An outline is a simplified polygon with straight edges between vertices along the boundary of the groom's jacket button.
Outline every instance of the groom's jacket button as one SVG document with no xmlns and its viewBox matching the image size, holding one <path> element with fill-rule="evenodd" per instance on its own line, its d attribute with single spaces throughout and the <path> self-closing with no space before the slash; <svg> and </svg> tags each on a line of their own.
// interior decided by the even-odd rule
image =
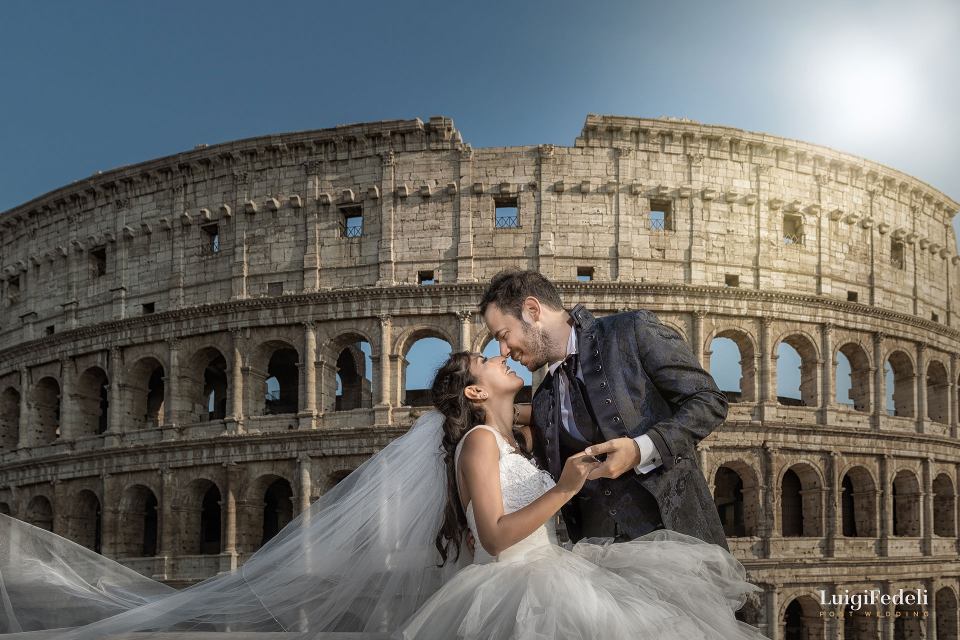
<svg viewBox="0 0 960 640">
<path fill-rule="evenodd" d="M 682 457 L 681 455 L 677 455 L 675 461 L 675 463 L 680 463 L 682 459 Z"/>
<path fill-rule="evenodd" d="M 601 365 L 597 365 L 595 370 L 598 372 L 602 370 L 602 366 Z"/>
<path fill-rule="evenodd" d="M 620 421 L 621 420 L 619 416 L 614 416 L 613 420 L 615 423 L 619 423 Z"/>
<path fill-rule="evenodd" d="M 605 489 L 603 493 L 604 493 L 605 496 L 609 496 L 612 494 L 611 490 L 607 489 Z"/>
<path fill-rule="evenodd" d="M 601 389 L 602 388 L 605 388 L 607 384 L 606 381 L 602 381 L 600 384 Z"/>
<path fill-rule="evenodd" d="M 599 350 L 594 349 L 593 355 L 599 355 Z"/>
<path fill-rule="evenodd" d="M 612 509 L 608 511 L 611 516 L 615 516 L 617 512 L 617 510 L 615 509 Z"/>
</svg>

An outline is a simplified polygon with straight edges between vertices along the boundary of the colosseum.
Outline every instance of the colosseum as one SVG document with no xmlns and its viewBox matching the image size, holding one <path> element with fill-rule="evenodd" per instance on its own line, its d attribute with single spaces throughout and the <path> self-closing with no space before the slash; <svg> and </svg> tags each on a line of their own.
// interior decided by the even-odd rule
<svg viewBox="0 0 960 640">
<path fill-rule="evenodd" d="M 423 339 L 440 339 L 451 349 L 488 350 L 492 341 L 475 309 L 486 280 L 505 266 L 537 269 L 558 283 L 566 302 L 582 302 L 597 315 L 648 308 L 687 340 L 707 370 L 733 369 L 728 420 L 699 445 L 699 463 L 712 489 L 733 551 L 764 594 L 737 614 L 775 639 L 958 638 L 958 536 L 960 321 L 952 300 L 960 300 L 960 259 L 951 220 L 959 204 L 912 176 L 872 161 L 801 141 L 684 120 L 589 115 L 573 146 L 470 147 L 448 117 L 367 123 L 218 144 L 105 172 L 55 190 L 0 215 L 0 511 L 56 532 L 177 587 L 236 567 L 299 512 L 411 424 L 429 402 L 427 392 L 407 382 L 410 349 Z M 920 589 L 925 602 L 880 604 L 860 610 L 822 603 L 873 588 L 887 594 Z M 797 379 L 795 394 L 781 391 L 790 375 Z"/>
</svg>

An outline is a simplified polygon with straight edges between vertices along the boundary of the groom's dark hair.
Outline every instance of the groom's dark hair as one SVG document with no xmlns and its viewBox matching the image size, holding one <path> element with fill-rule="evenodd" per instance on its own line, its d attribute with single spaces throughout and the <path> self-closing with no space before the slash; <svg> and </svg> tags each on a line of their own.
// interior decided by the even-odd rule
<svg viewBox="0 0 960 640">
<path fill-rule="evenodd" d="M 530 296 L 537 298 L 541 303 L 556 310 L 564 310 L 563 304 L 558 291 L 551 281 L 538 272 L 530 270 L 509 269 L 500 272 L 495 275 L 486 289 L 478 306 L 480 313 L 484 314 L 489 304 L 494 303 L 503 312 L 522 320 L 521 310 L 523 301 Z"/>
</svg>

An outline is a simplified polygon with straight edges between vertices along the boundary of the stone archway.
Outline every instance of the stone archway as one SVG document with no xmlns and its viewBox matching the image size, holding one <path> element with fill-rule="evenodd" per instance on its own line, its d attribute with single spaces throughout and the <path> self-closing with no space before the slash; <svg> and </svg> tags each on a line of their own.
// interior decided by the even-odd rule
<svg viewBox="0 0 960 640">
<path fill-rule="evenodd" d="M 68 529 L 70 538 L 79 544 L 98 553 L 101 553 L 102 537 L 102 510 L 100 500 L 94 492 L 89 490 L 81 490 L 72 500 L 70 506 Z"/>
<path fill-rule="evenodd" d="M 759 528 L 760 506 L 759 490 L 756 474 L 744 461 L 728 461 L 719 467 L 714 476 L 714 499 L 727 537 L 757 536 Z"/>
<path fill-rule="evenodd" d="M 27 506 L 25 517 L 25 521 L 39 528 L 54 532 L 54 512 L 52 502 L 45 496 L 39 495 L 33 497 L 30 501 Z"/>
<path fill-rule="evenodd" d="M 163 364 L 156 357 L 148 356 L 140 359 L 131 367 L 125 381 L 124 387 L 127 400 L 128 414 L 125 422 L 129 425 L 131 430 L 155 428 L 168 420 L 165 404 L 166 380 Z"/>
<path fill-rule="evenodd" d="M 811 596 L 802 595 L 791 600 L 786 606 L 781 623 L 783 627 L 782 640 L 825 640 L 825 618 L 820 616 L 820 604 Z"/>
<path fill-rule="evenodd" d="M 906 353 L 898 350 L 891 353 L 887 358 L 885 376 L 888 381 L 886 393 L 887 411 L 890 416 L 913 417 L 915 413 L 915 398 L 914 369 L 912 361 Z M 892 410 L 888 407 L 891 403 L 893 406 Z"/>
<path fill-rule="evenodd" d="M 127 488 L 122 495 L 118 517 L 118 533 L 116 543 L 116 552 L 119 557 L 151 557 L 157 555 L 158 537 L 158 501 L 153 490 L 143 484 L 137 484 Z"/>
<path fill-rule="evenodd" d="M 781 501 L 781 536 L 786 537 L 818 537 L 822 535 L 822 517 L 823 513 L 822 494 L 822 483 L 819 475 L 809 463 L 797 463 L 788 468 L 784 473 L 780 481 Z"/>
<path fill-rule="evenodd" d="M 840 484 L 841 494 L 840 498 L 841 508 L 841 535 L 848 537 L 877 537 L 877 504 L 878 492 L 873 478 L 867 469 L 861 466 L 855 466 L 845 471 Z"/>
<path fill-rule="evenodd" d="M 109 379 L 105 371 L 99 367 L 95 366 L 87 369 L 77 378 L 75 393 L 72 394 L 76 413 L 73 424 L 76 428 L 76 434 L 69 434 L 73 437 L 92 436 L 106 432 L 108 428 L 109 402 Z"/>
<path fill-rule="evenodd" d="M 52 444 L 61 437 L 60 426 L 60 400 L 61 393 L 59 381 L 48 376 L 40 379 L 34 386 L 31 394 L 32 416 L 30 424 L 32 432 L 29 440 L 33 446 L 42 446 Z"/>
<path fill-rule="evenodd" d="M 0 453 L 14 450 L 18 447 L 20 419 L 20 393 L 15 387 L 7 387 L 0 395 Z"/>
</svg>

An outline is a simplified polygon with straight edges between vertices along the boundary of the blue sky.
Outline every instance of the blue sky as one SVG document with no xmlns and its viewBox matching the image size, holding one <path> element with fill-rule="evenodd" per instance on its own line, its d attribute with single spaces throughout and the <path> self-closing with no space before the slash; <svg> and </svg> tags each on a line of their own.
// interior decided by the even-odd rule
<svg viewBox="0 0 960 640">
<path fill-rule="evenodd" d="M 445 115 L 453 118 L 466 141 L 477 147 L 548 143 L 572 145 L 587 113 L 683 117 L 805 140 L 861 155 L 915 176 L 960 200 L 959 137 L 960 58 L 955 47 L 960 28 L 960 3 L 947 1 L 887 2 L 568 2 L 285 2 L 135 2 L 6 0 L 0 6 L 0 212 L 98 171 L 237 138 L 374 120 Z"/>
</svg>

